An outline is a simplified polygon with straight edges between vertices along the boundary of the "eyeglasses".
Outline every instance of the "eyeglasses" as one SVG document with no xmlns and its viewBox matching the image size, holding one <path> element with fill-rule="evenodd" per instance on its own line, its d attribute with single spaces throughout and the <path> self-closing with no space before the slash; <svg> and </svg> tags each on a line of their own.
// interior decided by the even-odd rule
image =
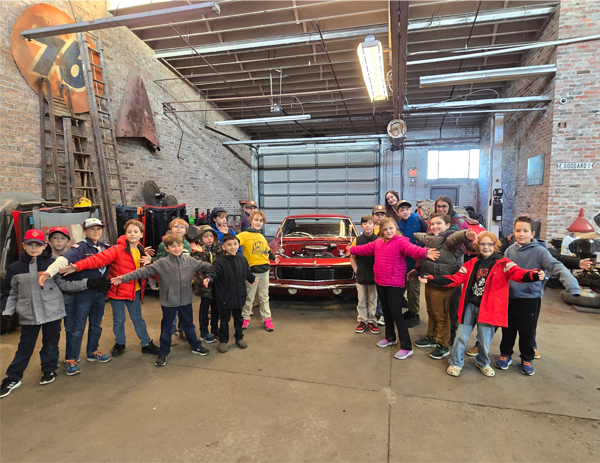
<svg viewBox="0 0 600 463">
<path fill-rule="evenodd" d="M 496 245 L 493 243 L 479 243 L 478 246 L 481 247 L 493 247 Z"/>
<path fill-rule="evenodd" d="M 185 229 L 186 227 L 182 225 L 173 225 L 172 229 L 173 228 L 176 228 Z"/>
</svg>

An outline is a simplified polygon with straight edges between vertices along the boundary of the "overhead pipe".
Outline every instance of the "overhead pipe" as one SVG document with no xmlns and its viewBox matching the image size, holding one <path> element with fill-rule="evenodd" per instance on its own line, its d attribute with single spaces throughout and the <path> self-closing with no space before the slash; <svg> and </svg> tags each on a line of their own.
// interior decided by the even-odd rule
<svg viewBox="0 0 600 463">
<path fill-rule="evenodd" d="M 405 111 L 411 111 L 430 108 L 454 108 L 478 106 L 505 104 L 516 104 L 539 103 L 545 103 L 551 101 L 551 96 L 540 96 L 518 97 L 469 100 L 449 101 L 437 103 L 432 103 L 408 105 L 403 106 Z"/>
<path fill-rule="evenodd" d="M 548 65 L 529 66 L 477 71 L 473 71 L 454 73 L 425 76 L 421 76 L 419 88 L 426 88 L 473 83 L 478 83 L 504 81 L 531 78 L 537 78 L 555 74 L 557 70 L 556 64 Z"/>
</svg>

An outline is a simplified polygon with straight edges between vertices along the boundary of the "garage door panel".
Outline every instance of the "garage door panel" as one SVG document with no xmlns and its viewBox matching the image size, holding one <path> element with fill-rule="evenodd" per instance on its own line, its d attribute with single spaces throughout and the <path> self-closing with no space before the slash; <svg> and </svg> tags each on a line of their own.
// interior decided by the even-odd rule
<svg viewBox="0 0 600 463">
<path fill-rule="evenodd" d="M 287 208 L 287 195 L 275 196 L 266 196 L 266 194 L 261 202 L 261 206 L 264 208 Z"/>
</svg>

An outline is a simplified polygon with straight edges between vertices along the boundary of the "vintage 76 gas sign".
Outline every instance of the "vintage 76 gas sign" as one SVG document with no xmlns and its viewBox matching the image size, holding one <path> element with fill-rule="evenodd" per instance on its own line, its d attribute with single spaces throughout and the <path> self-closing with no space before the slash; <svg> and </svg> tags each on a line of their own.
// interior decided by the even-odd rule
<svg viewBox="0 0 600 463">
<path fill-rule="evenodd" d="M 12 32 L 11 43 L 12 53 L 19 69 L 33 90 L 38 94 L 38 77 L 47 77 L 51 84 L 53 97 L 59 96 L 59 84 L 61 83 L 69 87 L 71 93 L 74 112 L 79 113 L 88 112 L 88 105 L 84 77 L 84 71 L 81 59 L 79 45 L 76 34 L 66 34 L 41 38 L 29 41 L 20 36 L 21 31 L 37 28 L 72 23 L 76 21 L 67 14 L 50 4 L 36 4 L 23 11 L 16 21 Z"/>
</svg>

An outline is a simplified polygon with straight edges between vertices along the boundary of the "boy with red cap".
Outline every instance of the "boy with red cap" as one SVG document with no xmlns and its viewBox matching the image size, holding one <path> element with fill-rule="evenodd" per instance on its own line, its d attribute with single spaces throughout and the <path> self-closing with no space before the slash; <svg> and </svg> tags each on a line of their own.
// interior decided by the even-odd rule
<svg viewBox="0 0 600 463">
<path fill-rule="evenodd" d="M 41 385 L 53 382 L 56 377 L 59 350 L 58 349 L 61 327 L 61 321 L 66 315 L 62 289 L 73 291 L 84 291 L 90 288 L 104 289 L 101 279 L 83 279 L 78 281 L 68 282 L 58 276 L 47 281 L 42 288 L 38 283 L 39 273 L 44 271 L 55 261 L 46 245 L 43 231 L 32 229 L 27 231 L 23 240 L 23 250 L 19 260 L 9 266 L 1 289 L 0 306 L 2 315 L 18 314 L 21 327 L 21 335 L 16 354 L 6 373 L 6 377 L 2 382 L 0 389 L 0 397 L 5 397 L 21 384 L 21 379 L 35 348 L 40 329 L 42 330 L 42 345 L 40 356 L 43 375 L 40 381 Z M 104 280 L 105 284 L 110 282 Z"/>
</svg>

